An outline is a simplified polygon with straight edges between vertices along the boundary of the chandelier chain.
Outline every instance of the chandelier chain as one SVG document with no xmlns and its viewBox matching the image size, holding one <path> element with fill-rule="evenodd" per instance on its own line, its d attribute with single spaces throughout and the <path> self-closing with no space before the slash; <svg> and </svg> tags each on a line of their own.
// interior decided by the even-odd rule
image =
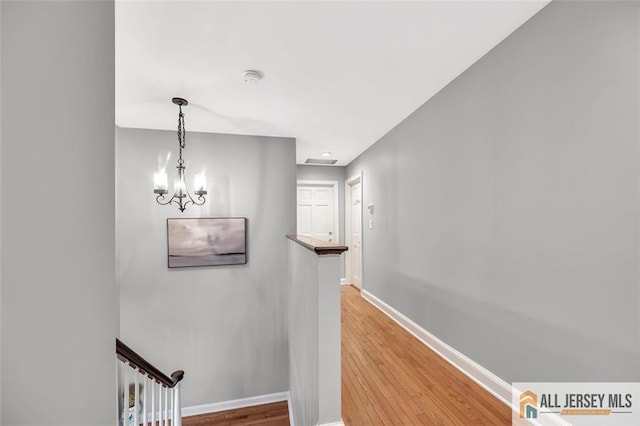
<svg viewBox="0 0 640 426">
<path fill-rule="evenodd" d="M 179 145 L 179 157 L 178 162 L 180 166 L 184 164 L 182 157 L 182 151 L 185 147 L 186 134 L 185 127 L 185 121 L 181 106 L 179 106 L 178 128 L 177 132 Z"/>
</svg>

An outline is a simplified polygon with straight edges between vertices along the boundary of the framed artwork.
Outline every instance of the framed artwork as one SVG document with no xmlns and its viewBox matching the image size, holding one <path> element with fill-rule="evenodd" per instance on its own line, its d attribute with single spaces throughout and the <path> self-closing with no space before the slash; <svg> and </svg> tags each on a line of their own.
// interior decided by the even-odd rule
<svg viewBox="0 0 640 426">
<path fill-rule="evenodd" d="M 169 268 L 230 265 L 247 264 L 246 245 L 246 218 L 167 218 L 168 264 Z"/>
</svg>

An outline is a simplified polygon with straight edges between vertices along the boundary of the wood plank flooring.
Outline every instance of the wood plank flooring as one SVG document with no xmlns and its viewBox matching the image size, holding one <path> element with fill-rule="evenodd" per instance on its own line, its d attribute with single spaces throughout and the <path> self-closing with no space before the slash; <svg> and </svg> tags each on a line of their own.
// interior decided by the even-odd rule
<svg viewBox="0 0 640 426">
<path fill-rule="evenodd" d="M 184 417 L 182 422 L 183 426 L 200 426 L 223 425 L 237 425 L 282 426 L 289 426 L 288 406 L 286 401 L 248 407 L 194 416 Z"/>
<path fill-rule="evenodd" d="M 448 425 L 483 425 L 498 426 L 511 424 L 511 413 L 510 409 L 433 352 L 405 330 L 361 297 L 355 287 L 341 286 L 342 332 L 342 416 L 346 426 Z M 287 402 L 281 402 L 183 418 L 183 426 L 238 425 L 283 426 L 289 425 Z"/>
<path fill-rule="evenodd" d="M 343 286 L 341 290 L 342 334 L 342 417 L 347 426 L 367 425 L 489 425 L 494 426 L 511 424 L 511 410 L 505 405 L 448 363 L 364 299 L 356 289 L 350 286 Z"/>
</svg>

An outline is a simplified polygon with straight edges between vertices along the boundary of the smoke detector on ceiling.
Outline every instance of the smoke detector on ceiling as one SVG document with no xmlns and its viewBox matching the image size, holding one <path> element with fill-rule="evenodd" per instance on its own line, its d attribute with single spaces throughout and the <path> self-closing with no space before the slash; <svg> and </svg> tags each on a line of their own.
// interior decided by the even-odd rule
<svg viewBox="0 0 640 426">
<path fill-rule="evenodd" d="M 263 73 L 257 70 L 247 70 L 243 72 L 243 75 L 245 83 L 253 85 L 257 85 L 260 80 L 264 77 Z"/>
</svg>

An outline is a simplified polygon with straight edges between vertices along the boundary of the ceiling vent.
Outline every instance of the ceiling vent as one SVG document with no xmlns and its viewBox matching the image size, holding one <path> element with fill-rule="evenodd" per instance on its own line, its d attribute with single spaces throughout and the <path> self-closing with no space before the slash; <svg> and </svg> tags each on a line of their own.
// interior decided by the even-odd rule
<svg viewBox="0 0 640 426">
<path fill-rule="evenodd" d="M 335 159 L 307 159 L 304 164 L 308 164 L 327 165 L 332 165 L 336 163 L 338 161 Z"/>
</svg>

